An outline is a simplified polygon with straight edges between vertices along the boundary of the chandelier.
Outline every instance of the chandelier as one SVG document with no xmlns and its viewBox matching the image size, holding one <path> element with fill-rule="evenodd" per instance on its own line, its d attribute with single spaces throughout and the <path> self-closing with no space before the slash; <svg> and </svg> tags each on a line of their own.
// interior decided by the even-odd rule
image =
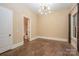
<svg viewBox="0 0 79 59">
<path fill-rule="evenodd" d="M 49 8 L 48 4 L 40 4 L 39 13 L 42 15 L 46 15 L 50 13 L 51 13 L 50 6 Z"/>
</svg>

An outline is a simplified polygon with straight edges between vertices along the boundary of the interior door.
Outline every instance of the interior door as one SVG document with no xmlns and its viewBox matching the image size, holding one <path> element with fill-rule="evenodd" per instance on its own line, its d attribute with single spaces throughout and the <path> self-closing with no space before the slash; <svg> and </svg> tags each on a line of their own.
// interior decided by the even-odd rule
<svg viewBox="0 0 79 59">
<path fill-rule="evenodd" d="M 1 7 L 0 8 L 0 53 L 1 53 L 10 49 L 12 45 L 12 11 L 8 9 Z"/>
</svg>

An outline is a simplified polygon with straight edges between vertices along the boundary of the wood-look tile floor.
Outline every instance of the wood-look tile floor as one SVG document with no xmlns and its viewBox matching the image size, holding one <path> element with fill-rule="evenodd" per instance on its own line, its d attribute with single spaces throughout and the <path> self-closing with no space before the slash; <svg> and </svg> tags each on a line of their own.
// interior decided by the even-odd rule
<svg viewBox="0 0 79 59">
<path fill-rule="evenodd" d="M 57 41 L 44 39 L 37 39 L 35 40 L 34 40 L 24 44 L 24 45 L 16 48 L 12 50 L 10 50 L 1 54 L 0 55 L 1 56 L 74 56 L 79 55 L 71 45 L 66 42 L 61 41 Z"/>
</svg>

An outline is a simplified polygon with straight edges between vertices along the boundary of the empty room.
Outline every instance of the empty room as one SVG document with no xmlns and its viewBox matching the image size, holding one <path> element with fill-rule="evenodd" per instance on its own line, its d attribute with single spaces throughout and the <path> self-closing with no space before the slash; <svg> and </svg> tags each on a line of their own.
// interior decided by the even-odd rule
<svg viewBox="0 0 79 59">
<path fill-rule="evenodd" d="M 79 4 L 77 3 L 0 3 L 0 56 L 78 56 L 79 54 L 79 36 L 78 38 L 79 32 Z"/>
</svg>

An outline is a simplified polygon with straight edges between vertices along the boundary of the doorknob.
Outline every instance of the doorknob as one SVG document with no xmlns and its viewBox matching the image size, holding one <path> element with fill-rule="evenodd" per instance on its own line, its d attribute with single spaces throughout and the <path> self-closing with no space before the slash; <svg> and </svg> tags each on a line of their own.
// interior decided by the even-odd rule
<svg viewBox="0 0 79 59">
<path fill-rule="evenodd" d="M 11 34 L 8 35 L 11 36 Z"/>
</svg>

